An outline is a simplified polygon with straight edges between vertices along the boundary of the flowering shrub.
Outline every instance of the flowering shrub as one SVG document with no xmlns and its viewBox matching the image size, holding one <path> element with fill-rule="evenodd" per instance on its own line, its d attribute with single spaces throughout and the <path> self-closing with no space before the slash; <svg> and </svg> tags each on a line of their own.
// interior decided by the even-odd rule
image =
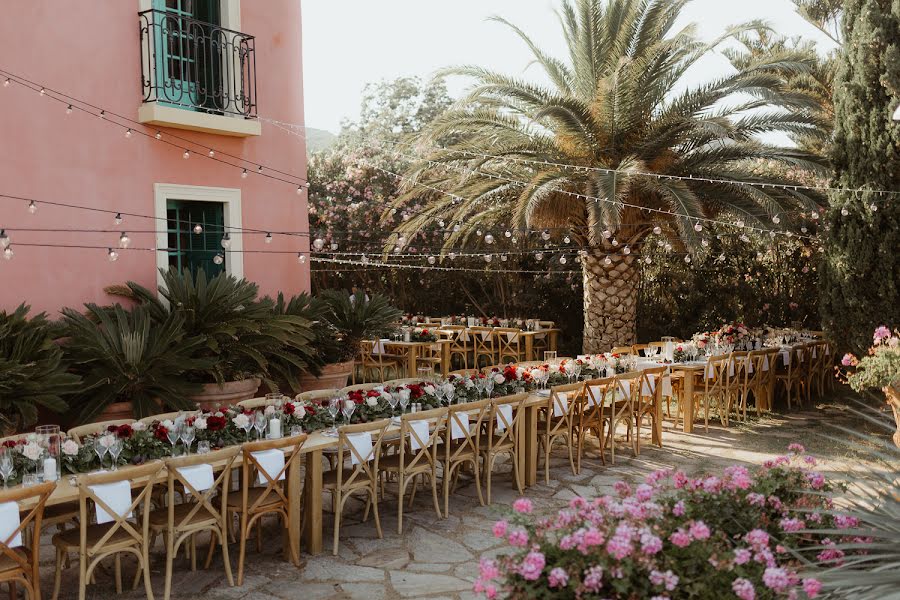
<svg viewBox="0 0 900 600">
<path fill-rule="evenodd" d="M 510 552 L 495 560 L 483 559 L 474 590 L 489 598 L 573 598 L 592 597 L 628 599 L 641 598 L 661 599 L 736 597 L 745 600 L 769 598 L 815 598 L 822 587 L 815 578 L 802 578 L 789 550 L 831 543 L 820 536 L 807 533 L 809 529 L 838 530 L 856 527 L 854 518 L 833 516 L 827 494 L 835 490 L 815 468 L 816 459 L 803 455 L 803 447 L 793 444 L 788 455 L 769 461 L 754 473 L 742 466 L 728 467 L 721 476 L 687 477 L 683 472 L 657 471 L 636 487 L 620 481 L 615 486 L 616 494 L 593 499 L 574 498 L 567 508 L 548 518 L 534 518 L 532 504 L 524 499 L 513 504 L 513 516 L 495 523 L 493 534 L 510 545 Z"/>
<path fill-rule="evenodd" d="M 875 331 L 873 337 L 873 346 L 868 350 L 868 355 L 860 359 L 851 354 L 847 354 L 843 357 L 841 362 L 844 367 L 852 368 L 853 372 L 848 376 L 848 382 L 854 390 L 861 391 L 868 388 L 882 388 L 891 386 L 900 387 L 900 330 L 896 330 L 892 333 L 886 326 L 880 326 Z"/>
</svg>

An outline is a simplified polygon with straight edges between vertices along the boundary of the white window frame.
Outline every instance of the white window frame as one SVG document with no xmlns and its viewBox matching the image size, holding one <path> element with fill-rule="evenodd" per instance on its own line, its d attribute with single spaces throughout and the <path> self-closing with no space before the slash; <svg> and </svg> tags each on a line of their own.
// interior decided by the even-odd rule
<svg viewBox="0 0 900 600">
<path fill-rule="evenodd" d="M 237 188 L 225 188 L 162 183 L 154 183 L 154 205 L 156 221 L 156 260 L 158 286 L 164 283 L 159 269 L 167 270 L 169 268 L 168 253 L 160 250 L 168 248 L 167 204 L 169 200 L 179 200 L 222 203 L 224 207 L 224 225 L 230 234 L 231 244 L 230 249 L 224 250 L 226 272 L 240 279 L 244 279 L 242 224 L 242 211 L 241 190 Z"/>
</svg>

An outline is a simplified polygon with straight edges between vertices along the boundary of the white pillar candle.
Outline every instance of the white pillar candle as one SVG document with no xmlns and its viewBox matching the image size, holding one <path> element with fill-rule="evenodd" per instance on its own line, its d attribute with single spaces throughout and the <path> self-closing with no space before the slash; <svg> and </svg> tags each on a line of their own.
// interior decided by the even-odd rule
<svg viewBox="0 0 900 600">
<path fill-rule="evenodd" d="M 269 422 L 269 427 L 270 437 L 274 439 L 280 438 L 282 437 L 281 426 L 281 420 L 277 418 L 272 418 Z"/>
<path fill-rule="evenodd" d="M 56 459 L 52 457 L 49 457 L 44 460 L 43 465 L 44 477 L 44 481 L 53 481 L 57 480 L 57 463 Z"/>
</svg>

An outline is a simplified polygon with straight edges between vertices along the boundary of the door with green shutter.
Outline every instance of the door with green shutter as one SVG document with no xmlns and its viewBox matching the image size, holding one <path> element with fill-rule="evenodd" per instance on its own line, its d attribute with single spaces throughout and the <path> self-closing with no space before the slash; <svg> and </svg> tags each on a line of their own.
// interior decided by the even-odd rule
<svg viewBox="0 0 900 600">
<path fill-rule="evenodd" d="M 224 203 L 175 200 L 169 200 L 167 204 L 168 264 L 179 269 L 189 269 L 195 276 L 201 268 L 210 277 L 217 275 L 226 269 L 226 259 L 217 265 L 214 258 L 219 254 L 225 254 L 221 245 L 221 241 L 225 231 L 224 224 Z M 202 232 L 198 234 L 193 231 L 196 225 L 202 226 Z"/>
</svg>

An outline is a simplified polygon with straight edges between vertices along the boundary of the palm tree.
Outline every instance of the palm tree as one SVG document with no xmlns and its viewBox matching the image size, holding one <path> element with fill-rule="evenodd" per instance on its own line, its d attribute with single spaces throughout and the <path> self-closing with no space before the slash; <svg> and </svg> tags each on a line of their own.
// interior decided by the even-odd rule
<svg viewBox="0 0 900 600">
<path fill-rule="evenodd" d="M 396 229 L 387 243 L 390 248 L 441 218 L 459 224 L 445 239 L 444 251 L 474 240 L 476 230 L 508 226 L 531 230 L 549 228 L 579 245 L 584 291 L 584 350 L 595 351 L 634 341 L 640 248 L 658 230 L 678 252 L 700 252 L 702 234 L 694 230 L 698 218 L 727 218 L 770 229 L 777 214 L 781 229 L 796 225 L 796 211 L 815 209 L 822 200 L 798 190 L 646 176 L 641 173 L 774 183 L 793 183 L 756 174 L 761 160 L 785 169 L 821 171 L 824 161 L 811 153 L 762 141 L 761 133 L 819 135 L 822 125 L 814 115 L 816 99 L 784 86 L 785 73 L 808 70 L 809 55 L 789 49 L 750 58 L 737 72 L 688 87 L 686 72 L 723 42 L 765 26 L 758 22 L 732 28 L 710 44 L 699 41 L 692 25 L 676 31 L 674 25 L 688 0 L 562 0 L 558 15 L 569 56 L 563 60 L 546 54 L 520 29 L 500 17 L 493 18 L 511 28 L 526 43 L 550 84 L 546 86 L 474 66 L 452 68 L 445 73 L 471 77 L 475 83 L 467 95 L 433 122 L 413 141 L 418 160 L 406 175 L 413 183 L 394 203 L 395 208 L 425 201 L 425 207 Z"/>
</svg>

